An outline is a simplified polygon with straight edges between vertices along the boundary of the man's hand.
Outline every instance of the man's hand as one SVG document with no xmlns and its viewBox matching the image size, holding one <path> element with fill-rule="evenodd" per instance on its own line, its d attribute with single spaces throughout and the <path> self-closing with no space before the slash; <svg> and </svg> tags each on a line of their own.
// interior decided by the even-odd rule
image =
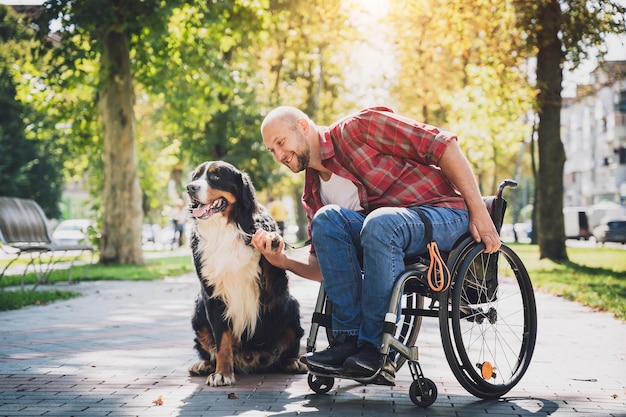
<svg viewBox="0 0 626 417">
<path fill-rule="evenodd" d="M 261 229 L 256 232 L 252 238 L 251 243 L 269 262 L 275 266 L 280 268 L 285 259 L 283 251 L 284 247 L 284 241 L 278 232 L 271 232 Z"/>
<path fill-rule="evenodd" d="M 251 242 L 254 247 L 274 266 L 290 271 L 302 277 L 318 282 L 322 282 L 322 275 L 315 254 L 308 254 L 307 258 L 303 259 L 299 257 L 288 256 L 288 253 L 284 251 L 285 244 L 279 233 L 262 230 L 258 230 L 254 235 Z"/>
<path fill-rule="evenodd" d="M 486 210 L 484 214 L 473 216 L 470 213 L 469 230 L 472 236 L 477 242 L 483 242 L 485 245 L 485 253 L 494 253 L 500 248 L 501 244 L 500 237 L 491 219 Z"/>
</svg>

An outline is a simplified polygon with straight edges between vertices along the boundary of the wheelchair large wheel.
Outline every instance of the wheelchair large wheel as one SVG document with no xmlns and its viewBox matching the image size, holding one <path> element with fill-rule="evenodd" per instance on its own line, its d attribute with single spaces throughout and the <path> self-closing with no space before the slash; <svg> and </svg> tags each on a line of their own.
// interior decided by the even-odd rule
<svg viewBox="0 0 626 417">
<path fill-rule="evenodd" d="M 414 346 L 419 333 L 422 321 L 422 316 L 418 315 L 418 311 L 424 308 L 424 297 L 417 293 L 409 291 L 405 291 L 400 300 L 400 318 L 396 328 L 395 337 L 397 339 L 406 346 Z M 406 362 L 406 358 L 396 352 L 391 352 L 391 358 L 396 364 L 396 371 L 400 369 Z M 332 302 L 326 297 L 324 308 L 324 313 L 328 318 L 332 317 Z M 332 340 L 332 329 L 330 325 L 326 327 L 326 335 L 329 342 Z"/>
<path fill-rule="evenodd" d="M 493 399 L 504 395 L 518 383 L 528 368 L 535 347 L 537 319 L 534 293 L 529 276 L 522 262 L 512 249 L 503 244 L 498 252 L 491 254 L 484 253 L 484 244 L 476 244 L 466 254 L 452 273 L 454 286 L 443 295 L 442 304 L 445 308 L 440 308 L 440 329 L 445 355 L 453 373 L 461 385 L 470 393 L 483 399 Z"/>
</svg>

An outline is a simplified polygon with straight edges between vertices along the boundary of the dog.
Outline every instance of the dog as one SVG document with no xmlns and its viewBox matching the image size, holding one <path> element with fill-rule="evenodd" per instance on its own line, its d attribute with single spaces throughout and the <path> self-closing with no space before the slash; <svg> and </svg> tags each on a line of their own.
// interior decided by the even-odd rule
<svg viewBox="0 0 626 417">
<path fill-rule="evenodd" d="M 227 386 L 235 383 L 235 374 L 276 372 L 305 373 L 307 368 L 299 359 L 300 341 L 304 333 L 300 323 L 299 303 L 289 292 L 286 271 L 270 264 L 250 243 L 252 235 L 261 228 L 278 234 L 277 224 L 262 205 L 258 204 L 255 190 L 248 175 L 225 161 L 202 162 L 193 172 L 187 190 L 194 225 L 190 240 L 194 264 L 202 288 L 196 300 L 192 326 L 196 336 L 195 347 L 201 360 L 188 369 L 191 376 L 208 376 L 206 384 L 212 386 Z"/>
</svg>

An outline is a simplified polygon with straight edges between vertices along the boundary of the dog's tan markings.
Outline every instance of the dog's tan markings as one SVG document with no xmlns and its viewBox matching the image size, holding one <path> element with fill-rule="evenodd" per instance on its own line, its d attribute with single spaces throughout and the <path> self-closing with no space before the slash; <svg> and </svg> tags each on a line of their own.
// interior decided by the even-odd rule
<svg viewBox="0 0 626 417">
<path fill-rule="evenodd" d="M 188 371 L 191 376 L 206 376 L 211 374 L 216 370 L 213 364 L 215 361 L 216 351 L 214 341 L 208 329 L 204 328 L 196 330 L 196 333 L 198 340 L 204 350 L 211 355 L 212 361 L 202 360 L 193 365 L 188 368 Z"/>
<path fill-rule="evenodd" d="M 208 352 L 211 352 L 215 350 L 215 343 L 211 334 L 209 330 L 205 328 L 197 330 L 197 336 L 200 343 L 203 349 Z"/>
<path fill-rule="evenodd" d="M 235 382 L 233 359 L 233 336 L 231 331 L 228 330 L 223 333 L 220 345 L 217 352 L 216 359 L 216 365 L 215 372 L 207 378 L 206 384 L 212 386 L 225 386 L 234 384 Z"/>
<path fill-rule="evenodd" d="M 229 222 L 234 224 L 233 216 L 234 214 L 234 207 L 237 202 L 237 198 L 231 193 L 220 190 L 216 190 L 209 187 L 207 194 L 207 198 L 209 201 L 213 201 L 219 198 L 224 198 L 228 203 L 225 210 L 222 213 L 223 216 L 228 219 Z"/>
<path fill-rule="evenodd" d="M 283 371 L 295 373 L 305 373 L 308 371 L 306 365 L 304 364 L 297 358 L 281 358 L 280 362 L 280 366 Z M 289 328 L 281 335 L 280 345 L 286 349 L 290 346 L 299 341 L 297 336 L 293 329 Z"/>
<path fill-rule="evenodd" d="M 246 374 L 255 373 L 262 369 L 268 368 L 278 360 L 278 353 L 274 352 L 274 354 L 260 350 L 251 351 L 237 352 L 234 358 L 235 368 L 237 373 Z"/>
</svg>

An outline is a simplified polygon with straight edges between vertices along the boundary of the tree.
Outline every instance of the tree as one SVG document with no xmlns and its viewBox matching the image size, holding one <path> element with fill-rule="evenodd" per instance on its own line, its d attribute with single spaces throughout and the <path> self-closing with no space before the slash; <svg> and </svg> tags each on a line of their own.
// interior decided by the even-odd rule
<svg viewBox="0 0 626 417">
<path fill-rule="evenodd" d="M 393 40 L 399 66 L 396 86 L 393 91 L 401 111 L 427 123 L 437 125 L 459 134 L 460 142 L 472 165 L 483 194 L 494 194 L 501 179 L 514 175 L 519 153 L 519 143 L 529 134 L 524 115 L 531 109 L 533 93 L 527 81 L 527 66 L 524 57 L 517 53 L 521 37 L 517 30 L 514 9 L 504 6 L 502 0 L 489 0 L 477 2 L 473 0 L 397 0 L 391 3 L 389 15 L 384 20 L 393 28 Z"/>
<path fill-rule="evenodd" d="M 518 15 L 519 25 L 525 32 L 525 50 L 527 54 L 536 55 L 537 65 L 536 71 L 538 92 L 536 108 L 539 119 L 537 130 L 538 164 L 536 187 L 537 192 L 534 217 L 536 221 L 537 239 L 540 250 L 540 257 L 555 260 L 567 260 L 563 213 L 563 169 L 565 161 L 565 154 L 560 135 L 560 114 L 562 101 L 561 97 L 564 63 L 569 62 L 574 69 L 587 54 L 592 46 L 602 45 L 603 36 L 610 33 L 618 34 L 626 32 L 626 8 L 617 1 L 582 1 L 572 0 L 561 2 L 557 0 L 540 0 L 530 3 L 519 0 L 514 0 L 514 4 Z"/>
<path fill-rule="evenodd" d="M 164 33 L 169 8 L 176 2 L 163 2 L 156 0 L 134 1 L 110 0 L 52 0 L 43 4 L 47 12 L 38 21 L 42 30 L 42 35 L 47 35 L 51 21 L 57 19 L 64 24 L 60 46 L 56 48 L 57 80 L 67 71 L 81 75 L 80 64 L 86 58 L 97 59 L 99 63 L 97 100 L 102 130 L 103 157 L 102 222 L 102 237 L 100 243 L 100 263 L 143 264 L 141 231 L 143 222 L 142 199 L 138 176 L 135 134 L 134 99 L 131 53 L 145 35 L 152 32 Z"/>
<path fill-rule="evenodd" d="M 19 90 L 27 76 L 35 77 L 32 57 L 29 53 L 32 34 L 25 21 L 5 5 L 0 5 L 0 109 L 0 155 L 0 195 L 27 198 L 36 200 L 49 218 L 57 218 L 59 214 L 59 203 L 63 180 L 61 157 L 53 137 L 38 137 L 34 132 L 33 126 L 41 125 L 46 116 L 21 98 Z"/>
<path fill-rule="evenodd" d="M 169 32 L 165 37 L 151 39 L 143 45 L 141 61 L 148 64 L 138 69 L 137 78 L 145 86 L 158 118 L 172 151 L 171 178 L 176 187 L 176 194 L 184 193 L 185 174 L 202 161 L 225 159 L 249 173 L 258 188 L 267 184 L 271 156 L 263 149 L 258 137 L 259 115 L 264 99 L 257 87 L 264 78 L 256 63 L 261 59 L 262 46 L 259 37 L 263 29 L 264 10 L 260 8 L 260 3 L 231 1 L 225 2 L 212 2 L 196 1 L 186 3 L 173 11 L 169 24 Z"/>
</svg>

